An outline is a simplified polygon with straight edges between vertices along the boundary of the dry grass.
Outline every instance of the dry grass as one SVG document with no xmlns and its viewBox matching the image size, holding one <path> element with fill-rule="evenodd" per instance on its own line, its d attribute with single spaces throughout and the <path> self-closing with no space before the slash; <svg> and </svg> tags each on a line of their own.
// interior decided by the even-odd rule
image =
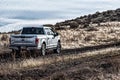
<svg viewBox="0 0 120 80">
<path fill-rule="evenodd" d="M 97 45 L 110 43 L 115 42 L 119 42 L 120 40 L 120 25 L 116 23 L 101 23 L 101 26 L 97 26 L 93 27 L 92 25 L 92 27 L 80 29 L 80 28 L 75 30 L 73 29 L 60 30 L 58 31 L 61 35 L 61 39 L 63 48 L 76 48 L 86 46 L 93 46 Z"/>
<path fill-rule="evenodd" d="M 8 47 L 9 43 L 9 40 L 10 34 L 0 34 L 0 47 Z"/>
<path fill-rule="evenodd" d="M 103 44 L 109 43 L 116 42 L 120 41 L 120 22 L 109 22 L 105 23 L 101 23 L 100 26 L 98 26 L 94 24 L 89 25 L 91 26 L 91 27 L 80 29 L 82 28 L 74 29 L 58 30 L 59 34 L 60 32 L 61 38 L 62 46 L 64 49 L 69 48 L 77 48 L 85 46 L 93 46 Z M 9 40 L 10 34 L 0 34 L 0 46 L 5 46 L 5 47 L 9 45 Z"/>
<path fill-rule="evenodd" d="M 63 63 L 65 68 L 65 66 L 68 68 L 61 70 L 63 71 L 58 72 L 60 71 L 54 73 L 53 75 L 49 77 L 51 80 L 55 80 L 59 79 L 58 80 L 62 78 L 65 78 L 62 80 L 109 80 L 107 79 L 114 80 L 119 80 L 120 76 L 120 65 L 119 61 L 120 61 L 119 51 L 120 50 L 116 51 L 112 50 L 114 51 L 110 51 L 98 52 L 99 53 L 95 52 L 96 55 L 91 55 L 95 53 L 93 52 L 89 53 L 91 54 L 90 56 L 88 52 L 88 56 L 82 57 L 80 57 L 76 59 L 76 58 L 74 55 L 75 58 L 71 60 L 70 58 L 68 61 L 70 60 L 71 61 L 67 63 Z M 63 77 L 60 77 L 61 76 Z"/>
<path fill-rule="evenodd" d="M 37 58 L 23 59 L 21 59 L 17 61 L 10 61 L 5 63 L 1 63 L 0 66 L 0 75 L 2 76 L 6 76 L 8 80 L 11 76 L 11 79 L 17 79 L 15 78 L 21 79 L 22 76 L 23 78 L 23 80 L 26 80 L 27 78 L 31 78 L 31 80 L 36 80 L 34 79 L 40 80 L 38 79 L 49 80 L 70 80 L 74 80 L 78 79 L 87 80 L 97 80 L 95 79 L 99 78 L 99 80 L 106 80 L 110 79 L 112 80 L 116 80 L 120 78 L 119 74 L 120 68 L 120 48 L 116 48 L 111 48 L 97 51 L 93 51 L 87 52 L 83 54 L 82 53 L 72 54 L 67 54 L 59 55 L 53 54 L 43 57 L 42 56 Z"/>
</svg>

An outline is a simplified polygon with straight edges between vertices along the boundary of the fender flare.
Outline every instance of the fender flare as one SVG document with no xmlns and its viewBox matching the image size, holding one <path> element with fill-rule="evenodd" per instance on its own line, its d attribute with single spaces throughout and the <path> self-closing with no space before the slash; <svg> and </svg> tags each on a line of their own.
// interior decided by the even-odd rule
<svg viewBox="0 0 120 80">
<path fill-rule="evenodd" d="M 41 46 L 44 42 L 45 45 L 47 43 L 46 39 L 42 39 L 40 43 L 41 43 Z"/>
</svg>

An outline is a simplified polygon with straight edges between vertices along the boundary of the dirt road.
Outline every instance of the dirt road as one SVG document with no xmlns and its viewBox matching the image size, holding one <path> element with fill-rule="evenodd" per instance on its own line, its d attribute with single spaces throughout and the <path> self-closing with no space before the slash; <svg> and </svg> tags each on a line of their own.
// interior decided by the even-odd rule
<svg viewBox="0 0 120 80">
<path fill-rule="evenodd" d="M 1 58 L 0 63 L 1 61 L 0 68 L 0 80 L 22 80 L 98 80 L 96 79 L 101 80 L 110 79 L 119 80 L 120 78 L 120 72 L 119 74 L 120 68 L 120 50 L 119 45 L 120 43 L 114 43 L 110 44 L 102 45 L 91 47 L 92 46 L 83 47 L 85 48 L 71 49 L 64 50 L 63 49 L 62 54 L 48 54 L 45 56 L 31 57 L 21 58 L 17 58 L 14 62 L 10 56 L 10 52 L 8 51 L 6 51 L 6 53 L 0 55 Z"/>
</svg>

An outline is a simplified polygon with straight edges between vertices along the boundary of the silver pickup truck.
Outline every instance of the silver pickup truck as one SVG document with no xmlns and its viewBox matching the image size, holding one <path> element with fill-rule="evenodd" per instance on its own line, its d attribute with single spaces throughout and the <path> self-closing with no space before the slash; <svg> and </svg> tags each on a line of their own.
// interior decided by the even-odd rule
<svg viewBox="0 0 120 80">
<path fill-rule="evenodd" d="M 60 35 L 56 32 L 50 27 L 41 26 L 40 24 L 40 26 L 30 27 L 24 27 L 21 32 L 21 34 L 15 35 L 11 35 L 10 40 L 10 49 L 11 49 L 17 52 L 18 51 L 22 50 L 23 49 L 31 51 L 35 50 L 39 50 L 42 55 L 45 55 L 46 54 L 46 50 L 51 49 L 55 50 L 54 51 L 54 52 L 59 53 L 61 52 L 61 46 L 60 39 Z"/>
</svg>

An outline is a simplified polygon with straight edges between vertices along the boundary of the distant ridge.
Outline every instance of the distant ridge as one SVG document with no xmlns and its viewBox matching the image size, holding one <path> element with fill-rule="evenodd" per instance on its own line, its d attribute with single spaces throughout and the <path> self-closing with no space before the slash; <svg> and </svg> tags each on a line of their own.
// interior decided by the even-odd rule
<svg viewBox="0 0 120 80">
<path fill-rule="evenodd" d="M 98 24 L 104 22 L 111 22 L 118 21 L 119 23 L 120 19 L 120 8 L 119 8 L 115 10 L 109 10 L 102 12 L 98 12 L 98 11 L 94 14 L 85 15 L 85 16 L 78 17 L 75 19 L 69 20 L 63 21 L 65 22 L 56 23 L 55 27 L 58 28 L 60 28 L 62 26 L 68 26 L 68 24 L 71 28 L 75 28 L 79 26 L 80 25 L 82 25 L 84 27 L 90 26 L 88 25 L 92 23 L 94 24 Z"/>
</svg>

